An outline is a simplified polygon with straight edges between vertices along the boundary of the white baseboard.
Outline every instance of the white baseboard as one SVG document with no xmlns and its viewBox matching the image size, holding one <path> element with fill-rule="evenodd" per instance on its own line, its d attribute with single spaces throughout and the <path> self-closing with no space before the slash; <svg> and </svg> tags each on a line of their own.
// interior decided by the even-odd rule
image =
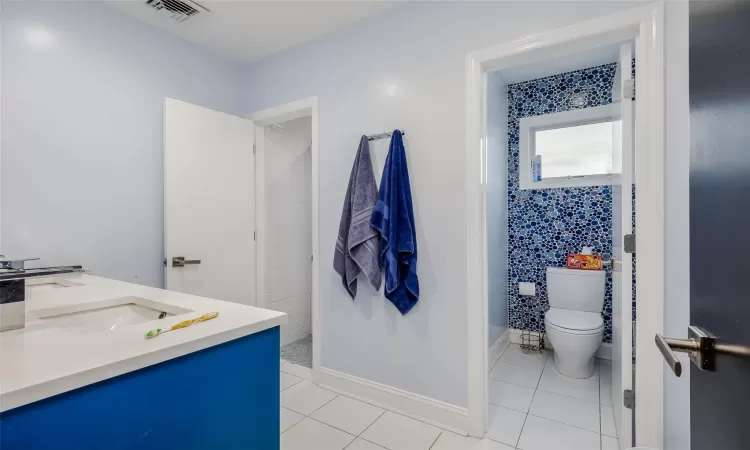
<svg viewBox="0 0 750 450">
<path fill-rule="evenodd" d="M 612 360 L 613 351 L 611 343 L 601 343 L 600 346 L 595 355 L 595 357 L 601 359 Z"/>
<path fill-rule="evenodd" d="M 596 358 L 603 359 L 612 360 L 612 344 L 602 342 L 595 355 Z M 521 330 L 517 329 L 509 329 L 510 333 L 510 343 L 521 344 Z M 549 340 L 547 335 L 545 335 L 545 348 L 552 350 L 554 348 Z"/>
<path fill-rule="evenodd" d="M 313 372 L 310 368 L 292 363 L 287 361 L 282 360 L 281 371 L 287 373 L 306 379 L 311 380 L 313 377 Z"/>
<path fill-rule="evenodd" d="M 468 409 L 460 407 L 427 397 L 399 389 L 326 368 L 321 367 L 317 373 L 314 382 L 322 387 L 365 402 L 424 422 L 462 435 L 466 436 L 468 428 Z"/>
<path fill-rule="evenodd" d="M 515 329 L 509 329 L 510 335 L 510 342 L 516 344 L 520 344 L 521 342 L 521 331 L 523 330 Z"/>
<path fill-rule="evenodd" d="M 489 349 L 488 358 L 488 366 L 487 370 L 490 371 L 500 357 L 511 341 L 511 329 L 507 329 L 493 344 Z"/>
</svg>

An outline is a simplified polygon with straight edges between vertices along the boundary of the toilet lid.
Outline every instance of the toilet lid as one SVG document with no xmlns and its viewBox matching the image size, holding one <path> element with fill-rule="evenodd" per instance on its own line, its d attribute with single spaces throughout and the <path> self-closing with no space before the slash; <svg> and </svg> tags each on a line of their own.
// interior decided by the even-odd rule
<svg viewBox="0 0 750 450">
<path fill-rule="evenodd" d="M 587 312 L 552 308 L 545 314 L 545 320 L 552 325 L 562 328 L 581 331 L 595 330 L 603 326 L 603 320 L 600 313 Z"/>
</svg>

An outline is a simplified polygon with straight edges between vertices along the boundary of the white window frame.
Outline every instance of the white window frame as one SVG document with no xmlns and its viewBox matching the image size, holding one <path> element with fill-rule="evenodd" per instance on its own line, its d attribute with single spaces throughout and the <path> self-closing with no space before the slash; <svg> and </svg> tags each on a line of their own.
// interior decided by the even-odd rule
<svg viewBox="0 0 750 450">
<path fill-rule="evenodd" d="M 591 175 L 547 178 L 543 177 L 542 181 L 533 181 L 532 172 L 532 165 L 535 154 L 535 132 L 569 126 L 575 126 L 615 121 L 621 119 L 621 110 L 619 102 L 607 105 L 585 108 L 555 113 L 521 118 L 519 122 L 519 186 L 521 190 L 555 188 L 595 186 L 619 184 L 619 178 L 612 174 Z M 542 174 L 544 174 L 544 168 L 542 164 Z"/>
</svg>

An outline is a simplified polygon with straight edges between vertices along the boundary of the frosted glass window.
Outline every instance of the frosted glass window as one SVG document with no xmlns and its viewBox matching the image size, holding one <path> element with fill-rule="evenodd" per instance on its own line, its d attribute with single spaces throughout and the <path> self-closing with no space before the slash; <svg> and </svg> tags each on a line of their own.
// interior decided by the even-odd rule
<svg viewBox="0 0 750 450">
<path fill-rule="evenodd" d="M 607 175 L 613 173 L 613 136 L 619 131 L 620 121 L 606 122 L 567 126 L 559 128 L 534 131 L 534 154 L 541 157 L 542 179 L 554 178 L 575 177 L 594 175 Z"/>
</svg>

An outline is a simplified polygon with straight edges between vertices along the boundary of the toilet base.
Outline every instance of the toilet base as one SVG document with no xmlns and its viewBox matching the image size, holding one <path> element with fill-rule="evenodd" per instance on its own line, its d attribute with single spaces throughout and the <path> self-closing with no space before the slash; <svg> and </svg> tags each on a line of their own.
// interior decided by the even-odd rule
<svg viewBox="0 0 750 450">
<path fill-rule="evenodd" d="M 572 364 L 565 364 L 565 362 L 561 362 L 556 351 L 554 354 L 554 364 L 557 371 L 563 375 L 572 378 L 583 379 L 593 377 L 596 367 L 595 362 L 595 358 L 592 357 L 587 363 L 581 364 L 580 361 L 576 361 Z"/>
<path fill-rule="evenodd" d="M 601 343 L 604 327 L 587 334 L 568 332 L 545 321 L 547 335 L 553 348 L 554 354 L 554 362 L 556 370 L 563 375 L 572 378 L 583 379 L 591 377 L 595 371 L 595 361 L 594 356 Z"/>
</svg>

